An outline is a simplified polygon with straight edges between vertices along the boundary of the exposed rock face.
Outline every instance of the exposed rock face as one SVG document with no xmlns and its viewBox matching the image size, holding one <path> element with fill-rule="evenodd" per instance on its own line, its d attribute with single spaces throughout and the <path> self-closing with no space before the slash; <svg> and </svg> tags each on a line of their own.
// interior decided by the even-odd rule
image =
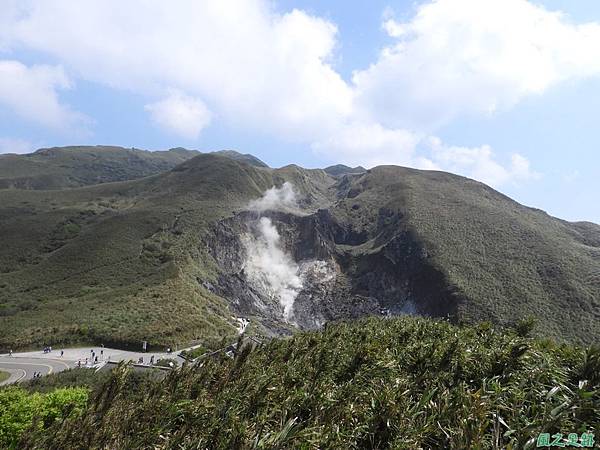
<svg viewBox="0 0 600 450">
<path fill-rule="evenodd" d="M 221 272 L 215 289 L 217 294 L 231 301 L 231 307 L 237 314 L 255 318 L 274 334 L 284 333 L 292 327 L 307 329 L 317 328 L 331 320 L 355 318 L 367 315 L 419 314 L 454 318 L 456 311 L 456 299 L 448 290 L 443 276 L 428 265 L 428 254 L 403 225 L 403 218 L 399 213 L 381 208 L 378 223 L 372 232 L 354 229 L 352 225 L 341 222 L 327 209 L 321 209 L 311 214 L 301 215 L 285 212 L 266 211 L 260 215 L 276 228 L 280 248 L 290 259 L 300 284 L 290 287 L 294 291 L 292 313 L 286 318 L 285 309 L 266 283 L 256 283 L 248 266 L 250 249 L 247 242 L 255 236 L 259 215 L 253 212 L 244 212 L 218 223 L 208 244 L 210 251 Z"/>
</svg>

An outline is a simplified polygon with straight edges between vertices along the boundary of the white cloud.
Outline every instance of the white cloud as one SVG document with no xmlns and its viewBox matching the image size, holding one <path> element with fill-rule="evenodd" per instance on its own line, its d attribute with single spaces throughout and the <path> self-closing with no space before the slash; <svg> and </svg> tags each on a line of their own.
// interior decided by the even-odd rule
<svg viewBox="0 0 600 450">
<path fill-rule="evenodd" d="M 396 42 L 382 50 L 377 61 L 365 70 L 356 72 L 353 77 L 357 98 L 357 108 L 364 115 L 389 127 L 404 127 L 431 131 L 457 116 L 467 114 L 487 114 L 511 107 L 526 96 L 540 94 L 563 80 L 600 75 L 600 23 L 572 24 L 560 13 L 552 12 L 525 0 L 435 0 L 421 5 L 413 18 L 404 24 L 388 18 L 382 27 Z"/>
<path fill-rule="evenodd" d="M 196 139 L 204 128 L 208 126 L 211 120 L 211 113 L 203 102 L 199 99 L 187 96 L 178 91 L 171 91 L 165 99 L 145 106 L 146 110 L 150 112 L 153 121 L 161 127 L 179 136 L 190 139 Z"/>
<path fill-rule="evenodd" d="M 85 116 L 72 110 L 59 101 L 57 91 L 71 87 L 70 81 L 61 66 L 37 65 L 27 66 L 17 61 L 9 60 L 0 60 L 0 107 L 4 107 L 23 118 L 51 128 L 63 130 L 78 126 L 86 122 Z"/>
<path fill-rule="evenodd" d="M 20 139 L 8 138 L 0 138 L 0 154 L 8 153 L 23 154 L 29 153 L 33 152 L 35 148 L 34 144 L 28 141 Z"/>
<path fill-rule="evenodd" d="M 142 1 L 92 0 L 84 2 L 61 0 L 46 2 L 22 0 L 8 30 L 0 31 L 0 40 L 5 46 L 24 46 L 47 53 L 61 60 L 68 70 L 88 80 L 154 97 L 163 94 L 167 88 L 177 89 L 214 107 L 219 116 L 237 126 L 292 139 L 305 139 L 324 134 L 350 112 L 352 91 L 328 62 L 336 44 L 337 29 L 332 23 L 298 10 L 283 14 L 276 13 L 268 0 L 214 1 L 180 0 L 177 5 L 157 0 Z"/>
<path fill-rule="evenodd" d="M 421 138 L 410 131 L 399 129 L 394 130 L 385 128 L 377 123 L 366 124 L 358 122 L 349 124 L 338 129 L 326 138 L 312 144 L 312 148 L 322 154 L 336 156 L 342 163 L 350 165 L 364 165 L 369 167 L 384 164 L 413 165 L 416 146 Z"/>
<path fill-rule="evenodd" d="M 523 156 L 517 153 L 511 154 L 510 164 L 504 165 L 497 161 L 491 146 L 472 147 L 446 146 L 439 138 L 430 137 L 426 143 L 430 150 L 430 159 L 433 165 L 437 168 L 470 177 L 488 184 L 494 187 L 498 187 L 505 184 L 538 179 L 541 175 L 531 169 L 529 161 Z"/>
<path fill-rule="evenodd" d="M 575 25 L 563 16 L 523 0 L 437 0 L 421 4 L 413 18 L 402 24 L 387 13 L 382 27 L 396 42 L 382 50 L 372 66 L 354 73 L 351 82 L 345 82 L 331 65 L 337 45 L 337 27 L 331 22 L 299 10 L 278 14 L 269 0 L 178 1 L 176 6 L 160 0 L 132 1 L 103 0 L 73 1 L 6 0 L 9 7 L 0 9 L 0 50 L 27 48 L 60 60 L 70 75 L 151 98 L 164 98 L 146 106 L 156 124 L 170 132 L 195 140 L 210 122 L 211 111 L 230 126 L 308 144 L 316 151 L 341 162 L 367 165 L 393 163 L 425 168 L 440 167 L 474 176 L 496 185 L 507 182 L 535 178 L 527 160 L 519 155 L 502 165 L 489 147 L 466 148 L 441 144 L 432 147 L 427 142 L 439 126 L 463 114 L 487 114 L 510 107 L 528 95 L 540 94 L 561 81 L 600 74 L 600 25 L 594 23 Z M 69 85 L 63 70 L 34 97 L 46 98 L 63 117 L 68 109 L 57 100 L 56 91 Z M 22 114 L 47 120 L 55 115 L 22 107 Z"/>
<path fill-rule="evenodd" d="M 451 146 L 444 143 L 438 137 L 415 134 L 402 129 L 391 130 L 376 124 L 365 126 L 357 124 L 341 129 L 338 133 L 325 140 L 313 144 L 313 149 L 321 153 L 337 155 L 342 158 L 340 162 L 351 166 L 362 165 L 369 167 L 386 164 L 408 166 L 426 170 L 443 170 L 463 175 L 497 187 L 510 183 L 515 183 L 539 179 L 541 175 L 530 168 L 530 163 L 525 157 L 517 153 L 513 153 L 505 164 L 501 163 L 490 146 L 470 147 Z"/>
</svg>

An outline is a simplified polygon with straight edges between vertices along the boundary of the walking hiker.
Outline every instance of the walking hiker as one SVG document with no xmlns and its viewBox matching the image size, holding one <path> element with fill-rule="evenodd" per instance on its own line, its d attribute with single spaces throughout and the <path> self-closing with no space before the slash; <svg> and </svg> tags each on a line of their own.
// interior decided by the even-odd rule
<svg viewBox="0 0 600 450">
<path fill-rule="evenodd" d="M 64 354 L 64 350 L 61 350 L 60 355 L 61 359 L 62 358 Z"/>
<path fill-rule="evenodd" d="M 12 357 L 13 355 L 13 351 L 11 348 L 9 351 L 9 356 Z"/>
</svg>

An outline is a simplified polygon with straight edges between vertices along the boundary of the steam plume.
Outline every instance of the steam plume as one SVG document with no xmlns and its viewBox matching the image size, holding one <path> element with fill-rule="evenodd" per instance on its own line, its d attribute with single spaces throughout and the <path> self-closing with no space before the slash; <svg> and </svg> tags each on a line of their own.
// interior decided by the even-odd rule
<svg viewBox="0 0 600 450">
<path fill-rule="evenodd" d="M 293 314 L 294 301 L 302 287 L 302 281 L 299 275 L 299 267 L 287 253 L 282 250 L 280 243 L 280 235 L 270 218 L 262 217 L 259 221 L 257 229 L 259 235 L 246 241 L 246 246 L 248 255 L 246 270 L 252 281 L 257 284 L 273 298 L 278 300 L 283 308 L 285 320 L 290 320 Z"/>
<path fill-rule="evenodd" d="M 273 187 L 267 190 L 260 199 L 250 202 L 249 207 L 250 210 L 261 212 L 268 210 L 284 209 L 294 207 L 297 205 L 295 192 L 291 183 L 285 182 L 281 188 Z"/>
<path fill-rule="evenodd" d="M 285 252 L 281 245 L 281 236 L 270 218 L 261 217 L 255 225 L 254 235 L 246 237 L 245 242 L 247 257 L 245 270 L 251 282 L 270 297 L 279 302 L 283 308 L 284 320 L 289 321 L 293 315 L 294 302 L 303 285 L 299 272 L 299 267 L 290 255 Z M 296 206 L 296 197 L 291 183 L 285 182 L 281 188 L 273 187 L 266 191 L 263 197 L 250 203 L 249 208 L 259 212 L 269 210 L 290 208 Z"/>
</svg>

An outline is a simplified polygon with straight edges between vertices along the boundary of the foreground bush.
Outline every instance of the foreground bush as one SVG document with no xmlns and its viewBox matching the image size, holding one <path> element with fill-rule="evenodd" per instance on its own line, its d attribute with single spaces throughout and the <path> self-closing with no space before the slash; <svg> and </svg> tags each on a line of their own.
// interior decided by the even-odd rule
<svg viewBox="0 0 600 450">
<path fill-rule="evenodd" d="M 28 429 L 33 427 L 37 430 L 43 430 L 68 417 L 75 417 L 81 412 L 87 402 L 88 390 L 81 388 L 60 388 L 46 394 L 28 392 L 21 388 L 12 386 L 0 390 L 0 448 L 18 448 L 17 443 L 22 434 Z"/>
<path fill-rule="evenodd" d="M 332 325 L 320 332 L 300 333 L 289 339 L 275 340 L 257 349 L 243 348 L 235 358 L 210 359 L 172 373 L 166 380 L 134 383 L 126 368 L 115 373 L 94 395 L 84 413 L 42 433 L 32 431 L 21 445 L 26 448 L 180 448 L 270 448 L 407 448 L 535 448 L 538 434 L 600 432 L 600 351 L 560 345 L 528 338 L 523 330 L 500 331 L 487 324 L 460 327 L 425 319 L 405 317 L 387 320 L 369 319 Z"/>
</svg>

